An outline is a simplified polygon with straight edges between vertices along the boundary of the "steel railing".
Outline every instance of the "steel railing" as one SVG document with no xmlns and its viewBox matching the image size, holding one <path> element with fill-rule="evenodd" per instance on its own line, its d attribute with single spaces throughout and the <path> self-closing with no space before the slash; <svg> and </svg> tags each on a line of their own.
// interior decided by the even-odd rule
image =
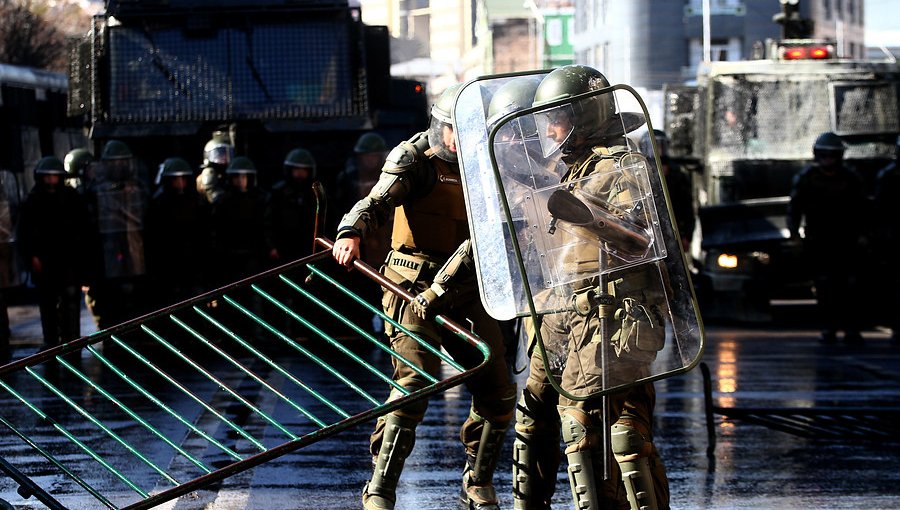
<svg viewBox="0 0 900 510">
<path fill-rule="evenodd" d="M 408 330 L 403 330 L 443 361 L 440 374 L 430 374 L 390 348 L 381 336 L 372 332 L 371 319 L 376 315 L 395 328 L 404 328 L 360 295 L 347 280 L 349 273 L 330 259 L 331 242 L 320 238 L 321 252 L 127 322 L 0 367 L 0 444 L 7 444 L 0 459 L 0 470 L 15 480 L 23 497 L 34 496 L 52 510 L 66 508 L 53 493 L 87 493 L 108 509 L 138 509 L 154 507 L 294 451 L 417 400 L 458 385 L 483 367 L 491 357 L 486 343 L 441 315 L 433 320 L 482 355 L 477 366 L 462 366 L 439 349 Z M 410 301 L 413 296 L 358 259 L 353 265 L 363 285 L 382 286 Z M 412 392 L 392 381 L 392 363 L 407 363 L 431 384 Z M 37 455 L 49 462 L 41 468 L 54 476 L 53 490 L 44 486 L 15 465 Z M 403 397 L 386 402 L 390 389 Z"/>
</svg>

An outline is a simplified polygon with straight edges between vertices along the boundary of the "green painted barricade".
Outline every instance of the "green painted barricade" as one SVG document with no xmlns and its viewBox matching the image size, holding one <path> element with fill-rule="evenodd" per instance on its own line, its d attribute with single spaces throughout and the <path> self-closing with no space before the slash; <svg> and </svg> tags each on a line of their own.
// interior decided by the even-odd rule
<svg viewBox="0 0 900 510">
<path fill-rule="evenodd" d="M 0 470 L 18 483 L 20 495 L 36 498 L 50 509 L 66 509 L 66 495 L 93 496 L 98 508 L 137 509 L 154 507 L 374 419 L 408 403 L 456 386 L 483 368 L 491 356 L 486 344 L 467 330 L 439 315 L 434 321 L 472 349 L 481 363 L 463 368 L 440 349 L 406 331 L 443 361 L 439 375 L 417 370 L 431 384 L 412 393 L 391 380 L 392 363 L 412 363 L 390 348 L 385 338 L 371 330 L 374 316 L 400 329 L 378 306 L 360 297 L 359 286 L 384 287 L 408 300 L 413 297 L 359 260 L 350 273 L 330 259 L 331 242 L 320 238 L 321 252 L 130 321 L 0 367 L 0 441 L 7 446 L 0 456 Z M 47 460 L 39 482 L 15 464 L 36 456 Z M 392 388 L 403 397 L 386 402 Z M 52 479 L 52 488 L 39 483 Z M 352 275 L 364 277 L 350 283 Z"/>
</svg>

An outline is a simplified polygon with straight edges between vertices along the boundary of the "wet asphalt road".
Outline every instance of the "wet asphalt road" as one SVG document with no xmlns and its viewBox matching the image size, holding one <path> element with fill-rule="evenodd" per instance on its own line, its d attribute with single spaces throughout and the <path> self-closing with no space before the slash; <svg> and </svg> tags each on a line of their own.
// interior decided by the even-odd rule
<svg viewBox="0 0 900 510">
<path fill-rule="evenodd" d="M 656 442 L 667 465 L 672 494 L 671 507 L 677 509 L 841 509 L 900 508 L 900 433 L 893 442 L 805 438 L 717 414 L 715 421 L 717 442 L 714 461 L 709 461 L 701 371 L 697 370 L 658 383 Z M 711 369 L 715 404 L 724 407 L 865 407 L 877 409 L 900 406 L 900 346 L 890 344 L 885 332 L 867 330 L 865 346 L 821 346 L 816 331 L 792 327 L 748 328 L 708 325 L 705 361 Z M 370 425 L 364 424 L 216 484 L 158 508 L 183 510 L 264 510 L 359 509 L 359 493 L 371 470 L 367 446 Z M 463 459 L 457 436 L 469 406 L 465 390 L 457 387 L 433 399 L 424 423 L 419 427 L 416 446 L 408 461 L 399 487 L 397 510 L 443 510 L 455 508 Z M 0 436 L 0 452 L 50 489 L 61 502 L 72 509 L 99 509 L 98 503 L 74 486 L 49 473 L 42 458 L 26 455 L 5 433 Z M 39 321 L 34 307 L 12 308 L 15 356 L 33 353 L 38 343 Z M 498 471 L 497 484 L 503 509 L 511 509 L 511 439 L 509 435 Z M 38 501 L 19 498 L 11 479 L 0 477 L 0 496 L 18 509 L 43 507 Z M 572 508 L 567 482 L 561 472 L 553 508 Z M 900 424 L 892 423 L 893 430 L 900 431 Z"/>
</svg>

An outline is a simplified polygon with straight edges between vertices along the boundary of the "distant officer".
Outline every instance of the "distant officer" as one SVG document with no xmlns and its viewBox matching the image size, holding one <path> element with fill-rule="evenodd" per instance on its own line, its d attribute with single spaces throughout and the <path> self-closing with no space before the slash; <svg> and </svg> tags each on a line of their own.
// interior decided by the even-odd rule
<svg viewBox="0 0 900 510">
<path fill-rule="evenodd" d="M 896 142 L 896 150 L 895 159 L 877 174 L 875 189 L 875 203 L 877 228 L 876 235 L 877 249 L 881 260 L 884 273 L 888 278 L 886 312 L 887 324 L 892 330 L 891 340 L 896 344 L 900 343 L 900 316 L 897 312 L 900 307 L 900 267 L 895 260 L 900 252 L 900 167 L 900 135 Z"/>
<path fill-rule="evenodd" d="M 810 262 L 814 280 L 823 343 L 835 343 L 837 330 L 845 330 L 844 341 L 851 344 L 860 344 L 863 340 L 859 330 L 858 283 L 859 246 L 863 227 L 867 222 L 863 214 L 866 203 L 862 180 L 856 173 L 843 164 L 845 146 L 843 140 L 831 131 L 818 136 L 813 147 L 814 161 L 794 177 L 788 215 L 789 227 L 792 237 L 799 238 L 802 225 L 805 256 Z"/>
<path fill-rule="evenodd" d="M 470 367 L 478 361 L 468 352 L 459 350 L 457 340 L 430 320 L 436 313 L 444 314 L 462 324 L 467 323 L 492 349 L 492 362 L 466 384 L 472 395 L 471 410 L 459 433 L 466 455 L 460 501 L 466 509 L 498 510 L 498 501 L 493 484 L 494 473 L 515 402 L 515 385 L 510 379 L 504 356 L 503 338 L 497 321 L 488 316 L 478 299 L 467 218 L 457 157 L 451 109 L 459 84 L 441 94 L 431 111 L 432 122 L 429 130 L 400 143 L 388 156 L 378 181 L 366 197 L 357 202 L 342 219 L 333 251 L 334 259 L 348 267 L 360 254 L 361 240 L 375 233 L 394 214 L 391 249 L 383 269 L 386 277 L 418 296 L 409 304 L 387 290 L 384 297 L 384 312 L 404 326 L 404 330 L 387 327 L 392 348 L 433 375 L 439 370 L 440 360 L 406 333 L 412 330 L 435 345 L 444 347 L 461 365 Z M 420 401 L 391 412 L 377 421 L 370 443 L 373 460 L 373 473 L 363 492 L 363 507 L 367 510 L 392 510 L 395 506 L 397 485 L 406 459 L 414 445 L 416 428 L 426 413 L 427 401 Z M 402 363 L 395 363 L 394 379 L 407 390 L 414 391 L 427 385 L 421 374 Z M 399 398 L 395 389 L 389 398 Z"/>
<path fill-rule="evenodd" d="M 215 131 L 210 140 L 204 145 L 204 159 L 200 173 L 197 177 L 196 182 L 198 192 L 211 204 L 220 199 L 225 190 L 225 174 L 234 156 L 234 148 L 228 134 L 223 131 Z"/>
<path fill-rule="evenodd" d="M 18 222 L 20 206 L 20 198 L 18 192 L 18 180 L 16 175 L 7 170 L 0 170 L 0 365 L 10 360 L 11 354 L 9 343 L 11 334 L 8 311 L 7 291 L 23 284 L 24 280 L 18 249 L 15 229 Z"/>
<path fill-rule="evenodd" d="M 335 211 L 346 212 L 359 200 L 366 196 L 378 180 L 387 155 L 386 141 L 378 134 L 374 132 L 368 132 L 360 136 L 354 146 L 352 157 L 348 158 L 345 167 L 336 177 Z M 366 238 L 361 249 L 363 261 L 376 267 L 382 263 L 390 248 L 390 233 L 384 228 L 379 233 Z"/>
<path fill-rule="evenodd" d="M 210 246 L 209 225 L 209 206 L 197 192 L 194 183 L 194 172 L 184 159 L 173 157 L 165 160 L 160 166 L 160 184 L 150 201 L 147 214 L 146 234 L 147 271 L 155 291 L 155 307 L 160 307 L 180 301 L 201 293 L 204 289 L 203 268 L 207 267 Z"/>
<path fill-rule="evenodd" d="M 331 215 L 336 221 L 329 226 L 332 232 L 336 230 L 341 213 L 348 211 L 373 188 L 379 177 L 387 155 L 387 146 L 382 136 L 374 132 L 368 132 L 361 135 L 355 143 L 352 156 L 347 159 L 345 167 L 336 177 L 336 190 L 333 210 L 339 213 Z M 390 229 L 382 228 L 361 239 L 361 259 L 369 265 L 377 268 L 382 264 L 390 249 Z M 382 292 L 382 288 L 357 271 L 338 276 L 346 286 L 354 288 L 359 295 L 371 303 L 378 303 Z M 376 336 L 380 336 L 384 331 L 383 321 L 379 315 L 373 314 L 368 319 Z M 390 213 L 384 224 L 391 224 L 394 216 Z"/>
<path fill-rule="evenodd" d="M 99 161 L 91 167 L 96 169 L 93 180 L 87 183 L 85 196 L 98 232 L 97 279 L 90 285 L 89 296 L 93 301 L 89 304 L 99 329 L 105 329 L 130 319 L 142 312 L 146 269 L 144 245 L 144 223 L 149 197 L 146 183 L 140 176 L 139 164 L 127 144 L 118 140 L 110 140 L 105 144 Z"/>
<path fill-rule="evenodd" d="M 236 157 L 226 170 L 226 186 L 222 195 L 213 205 L 212 210 L 213 242 L 214 252 L 219 259 L 219 284 L 230 283 L 260 272 L 264 269 L 268 255 L 266 240 L 263 227 L 267 196 L 257 185 L 257 170 L 255 164 L 247 157 Z"/>
<path fill-rule="evenodd" d="M 283 179 L 275 183 L 271 191 L 265 214 L 265 231 L 269 252 L 269 258 L 272 263 L 283 264 L 302 257 L 311 253 L 316 219 L 316 200 L 311 186 L 316 176 L 316 163 L 311 153 L 304 148 L 295 148 L 286 155 L 283 164 Z"/>
<path fill-rule="evenodd" d="M 681 167 L 671 159 L 668 151 L 669 141 L 667 136 L 662 130 L 654 130 L 653 134 L 656 139 L 659 150 L 659 160 L 663 177 L 664 177 L 681 241 L 682 248 L 685 252 L 689 252 L 691 240 L 695 227 L 691 178 Z M 647 156 L 648 161 L 655 162 L 649 130 L 643 134 L 640 141 L 640 151 Z"/>
<path fill-rule="evenodd" d="M 62 161 L 52 155 L 40 159 L 34 170 L 35 185 L 22 207 L 18 230 L 18 239 L 22 256 L 29 266 L 33 281 L 38 291 L 43 337 L 43 350 L 80 337 L 80 309 L 81 287 L 87 280 L 87 270 L 91 267 L 89 247 L 92 243 L 91 222 L 83 198 L 73 189 L 64 185 L 66 174 Z"/>
</svg>

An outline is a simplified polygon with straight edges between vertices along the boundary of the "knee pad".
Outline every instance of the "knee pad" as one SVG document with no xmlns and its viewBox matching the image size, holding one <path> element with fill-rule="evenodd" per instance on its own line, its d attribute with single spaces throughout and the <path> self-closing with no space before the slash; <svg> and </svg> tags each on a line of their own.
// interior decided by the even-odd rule
<svg viewBox="0 0 900 510">
<path fill-rule="evenodd" d="M 568 462 L 568 475 L 574 502 L 575 508 L 589 510 L 599 510 L 601 502 L 599 496 L 597 480 L 595 473 L 594 459 L 598 451 L 603 452 L 597 429 L 593 426 L 590 416 L 579 408 L 560 406 L 561 427 L 563 440 L 566 446 L 565 452 Z"/>
<path fill-rule="evenodd" d="M 649 431 L 647 427 L 635 420 L 627 419 L 620 419 L 611 428 L 611 446 L 617 462 L 619 464 L 628 500 L 632 509 L 639 509 L 656 510 L 658 505 L 654 480 L 651 470 L 649 458 L 653 451 L 653 445 L 649 438 Z"/>
<path fill-rule="evenodd" d="M 374 460 L 373 474 L 365 490 L 367 494 L 383 497 L 394 502 L 396 487 L 406 459 L 411 452 L 415 443 L 415 428 L 418 422 L 389 412 L 383 419 L 384 429 L 379 449 Z"/>
<path fill-rule="evenodd" d="M 566 447 L 566 454 L 584 451 L 590 451 L 597 447 L 603 446 L 598 444 L 599 437 L 597 429 L 593 426 L 591 417 L 581 409 L 573 407 L 569 407 L 559 406 L 562 437 Z"/>
<path fill-rule="evenodd" d="M 647 427 L 637 421 L 623 418 L 617 421 L 611 428 L 611 447 L 616 457 L 617 461 L 621 462 L 638 458 L 645 458 L 650 456 L 652 449 L 652 444 Z"/>
</svg>

